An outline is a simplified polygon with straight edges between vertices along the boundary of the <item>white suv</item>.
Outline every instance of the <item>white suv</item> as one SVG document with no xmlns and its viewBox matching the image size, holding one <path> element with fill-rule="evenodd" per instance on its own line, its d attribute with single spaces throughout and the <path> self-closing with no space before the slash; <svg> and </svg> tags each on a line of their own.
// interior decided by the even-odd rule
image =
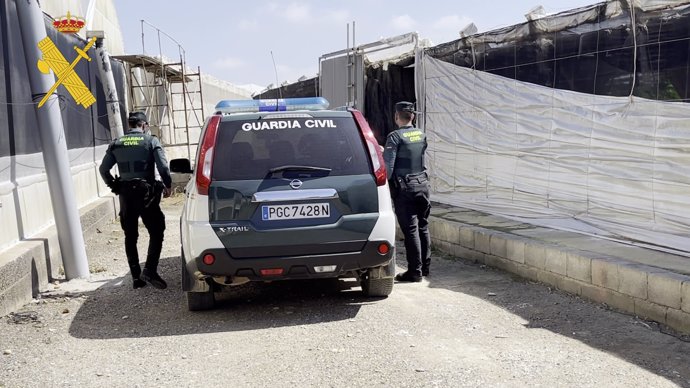
<svg viewBox="0 0 690 388">
<path fill-rule="evenodd" d="M 381 297 L 391 294 L 395 272 L 395 221 L 381 150 L 362 114 L 355 110 L 326 110 L 328 102 L 322 98 L 272 100 L 225 100 L 216 105 L 217 113 L 207 119 L 201 137 L 195 168 L 191 170 L 187 159 L 172 160 L 170 168 L 175 172 L 192 172 L 192 178 L 186 188 L 186 199 L 181 218 L 182 268 L 182 287 L 187 293 L 189 310 L 211 309 L 215 304 L 214 294 L 225 287 L 247 282 L 338 277 L 358 277 L 365 295 Z"/>
</svg>

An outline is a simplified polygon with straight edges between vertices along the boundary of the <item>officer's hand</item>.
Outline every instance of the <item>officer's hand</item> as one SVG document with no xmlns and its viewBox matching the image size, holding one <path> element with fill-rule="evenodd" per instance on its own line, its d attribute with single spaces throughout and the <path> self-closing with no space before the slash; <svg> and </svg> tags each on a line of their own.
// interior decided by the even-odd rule
<svg viewBox="0 0 690 388">
<path fill-rule="evenodd" d="M 109 187 L 114 194 L 118 195 L 120 194 L 121 182 L 118 176 L 109 186 Z"/>
<path fill-rule="evenodd" d="M 166 198 L 170 197 L 172 193 L 172 189 L 167 187 L 164 187 L 163 191 L 163 195 L 165 199 Z"/>
</svg>

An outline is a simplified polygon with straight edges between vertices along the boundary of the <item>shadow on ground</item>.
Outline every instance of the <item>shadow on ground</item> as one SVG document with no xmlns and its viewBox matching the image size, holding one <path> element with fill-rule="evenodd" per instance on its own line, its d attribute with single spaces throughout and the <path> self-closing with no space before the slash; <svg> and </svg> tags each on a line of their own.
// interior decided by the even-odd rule
<svg viewBox="0 0 690 388">
<path fill-rule="evenodd" d="M 137 290 L 133 289 L 129 276 L 112 280 L 90 293 L 84 293 L 86 300 L 74 317 L 69 332 L 73 337 L 95 339 L 132 338 L 185 335 L 189 334 L 257 330 L 275 327 L 306 325 L 345 320 L 354 318 L 362 305 L 377 302 L 363 296 L 358 288 L 359 284 L 352 279 L 333 279 L 263 283 L 250 283 L 237 287 L 230 293 L 217 296 L 216 310 L 193 312 L 187 310 L 186 297 L 180 286 L 180 257 L 169 257 L 161 260 L 159 271 L 168 284 L 167 290 L 157 290 L 150 286 Z"/>
<path fill-rule="evenodd" d="M 431 276 L 427 278 L 430 288 L 441 288 L 476 297 L 506 310 L 524 319 L 526 328 L 546 330 L 581 342 L 591 347 L 613 355 L 673 381 L 681 386 L 690 387 L 690 344 L 687 337 L 679 336 L 675 333 L 666 334 L 667 329 L 655 323 L 641 320 L 635 317 L 610 310 L 606 306 L 593 303 L 538 283 L 529 282 L 512 274 L 435 252 Z"/>
</svg>

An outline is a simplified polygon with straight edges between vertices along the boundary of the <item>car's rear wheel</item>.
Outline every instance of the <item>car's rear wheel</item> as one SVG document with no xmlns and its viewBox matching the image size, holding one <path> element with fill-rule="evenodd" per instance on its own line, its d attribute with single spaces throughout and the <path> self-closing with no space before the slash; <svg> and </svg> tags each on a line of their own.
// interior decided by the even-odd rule
<svg viewBox="0 0 690 388">
<path fill-rule="evenodd" d="M 394 283 L 394 277 L 385 277 L 385 269 L 382 267 L 370 269 L 364 274 L 361 280 L 361 285 L 364 295 L 370 297 L 386 297 L 391 294 Z"/>
<path fill-rule="evenodd" d="M 188 307 L 189 311 L 200 311 L 213 309 L 215 306 L 215 298 L 214 293 L 212 287 L 209 291 L 203 292 L 187 292 L 187 297 Z"/>
</svg>

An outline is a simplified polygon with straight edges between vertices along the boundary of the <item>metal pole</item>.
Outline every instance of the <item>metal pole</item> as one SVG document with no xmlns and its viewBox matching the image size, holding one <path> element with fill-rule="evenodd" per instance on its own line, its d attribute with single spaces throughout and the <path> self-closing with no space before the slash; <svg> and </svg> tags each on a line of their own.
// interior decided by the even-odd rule
<svg viewBox="0 0 690 388">
<path fill-rule="evenodd" d="M 352 86 L 353 102 L 353 108 L 362 110 L 358 105 L 358 100 L 357 95 L 358 91 L 357 78 L 357 63 L 355 33 L 355 20 L 352 23 L 352 37 L 353 65 L 352 72 L 353 70 L 352 80 L 353 88 Z"/>
<path fill-rule="evenodd" d="M 124 135 L 124 131 L 120 109 L 118 94 L 111 66 L 109 55 L 103 44 L 104 37 L 101 36 L 97 38 L 95 47 L 99 62 L 98 66 L 101 79 L 105 80 L 104 87 L 104 91 L 106 98 L 106 103 L 108 110 L 108 117 L 111 133 L 111 137 L 114 139 Z"/>
<path fill-rule="evenodd" d="M 140 20 L 141 24 L 141 30 L 142 48 L 142 53 L 145 54 L 146 54 L 145 48 L 145 44 L 144 25 L 144 20 L 142 19 Z"/>
<path fill-rule="evenodd" d="M 346 106 L 351 108 L 351 84 L 352 86 L 351 79 L 351 63 L 350 40 L 350 25 L 348 22 L 347 27 L 347 66 L 346 64 L 347 70 L 347 76 L 346 80 L 347 84 L 347 97 Z"/>
<path fill-rule="evenodd" d="M 58 96 L 53 94 L 43 108 L 36 108 L 36 113 L 43 156 L 63 263 L 67 279 L 89 277 L 89 271 L 79 214 L 76 202 L 65 135 L 61 115 Z M 50 90 L 55 81 L 53 74 L 43 74 L 35 67 L 42 55 L 37 45 L 43 39 L 47 37 L 42 10 L 36 0 L 16 1 L 18 16 L 26 62 L 29 67 L 29 78 L 32 96 L 40 96 Z"/>
<path fill-rule="evenodd" d="M 191 161 L 191 153 L 189 143 L 189 117 L 187 109 L 187 95 L 188 91 L 186 83 L 186 74 L 185 69 L 186 65 L 184 61 L 185 59 L 181 53 L 180 57 L 181 67 L 181 75 L 182 79 L 181 82 L 182 88 L 182 92 L 184 115 L 185 130 L 187 138 L 188 158 Z M 175 114 L 172 111 L 171 114 Z M 176 138 L 176 144 L 178 143 Z"/>
</svg>

